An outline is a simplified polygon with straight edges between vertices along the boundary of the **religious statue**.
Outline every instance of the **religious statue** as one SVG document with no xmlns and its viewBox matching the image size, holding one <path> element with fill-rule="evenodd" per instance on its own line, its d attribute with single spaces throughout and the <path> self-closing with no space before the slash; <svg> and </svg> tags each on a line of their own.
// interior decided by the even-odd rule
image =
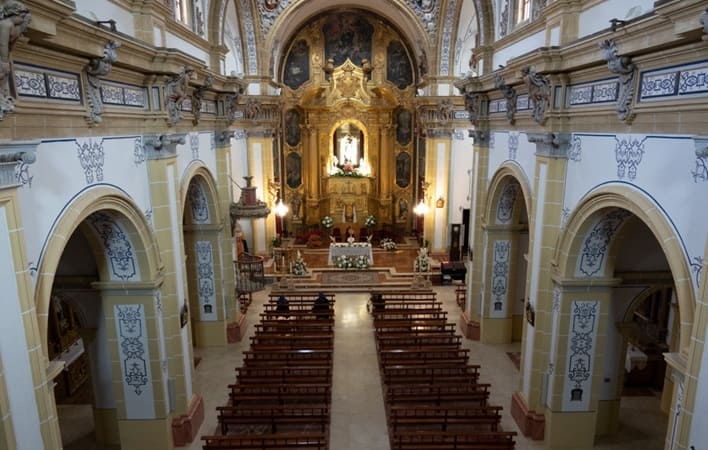
<svg viewBox="0 0 708 450">
<path fill-rule="evenodd" d="M 302 201 L 301 196 L 298 192 L 293 192 L 293 193 L 290 198 L 292 217 L 294 219 L 298 219 L 300 216 L 300 209 Z"/>
<path fill-rule="evenodd" d="M 189 80 L 194 72 L 193 68 L 184 66 L 177 75 L 173 75 L 169 80 L 166 87 L 166 106 L 169 116 L 168 122 L 169 126 L 173 126 L 182 119 L 181 107 L 184 100 L 187 96 L 187 91 Z"/>
<path fill-rule="evenodd" d="M 6 113 L 14 110 L 14 100 L 10 94 L 11 53 L 19 37 L 27 31 L 31 19 L 31 15 L 28 8 L 23 3 L 13 0 L 5 1 L 0 10 L 0 121 Z"/>
</svg>

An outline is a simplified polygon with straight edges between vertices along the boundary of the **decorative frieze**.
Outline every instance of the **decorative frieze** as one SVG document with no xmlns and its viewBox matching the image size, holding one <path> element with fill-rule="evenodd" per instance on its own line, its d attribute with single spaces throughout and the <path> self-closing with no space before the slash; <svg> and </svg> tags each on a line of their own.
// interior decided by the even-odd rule
<svg viewBox="0 0 708 450">
<path fill-rule="evenodd" d="M 103 94 L 101 90 L 101 81 L 100 77 L 106 76 L 112 70 L 112 64 L 117 60 L 117 54 L 116 50 L 121 46 L 120 42 L 110 41 L 104 47 L 104 54 L 102 58 L 92 58 L 85 68 L 86 75 L 88 83 L 86 87 L 89 110 L 89 115 L 88 120 L 90 124 L 96 124 L 102 122 L 103 104 Z M 126 99 L 125 95 L 118 95 L 110 96 L 110 89 L 107 96 L 110 100 L 112 97 L 117 104 L 126 104 Z M 119 87 L 114 87 L 116 93 L 124 94 Z M 131 101 L 135 101 L 135 96 L 130 96 Z"/>
<path fill-rule="evenodd" d="M 682 98 L 708 95 L 708 62 L 684 65 L 675 67 L 655 69 L 641 72 L 640 78 L 639 101 L 666 100 L 672 97 L 678 98 Z"/>
<path fill-rule="evenodd" d="M 608 68 L 612 74 L 618 74 L 619 90 L 617 96 L 616 110 L 618 118 L 624 122 L 631 123 L 634 116 L 632 109 L 634 90 L 636 84 L 635 67 L 630 58 L 626 56 L 620 56 L 617 54 L 618 50 L 613 40 L 605 40 L 599 44 L 603 51 L 603 58 L 607 63 Z"/>
<path fill-rule="evenodd" d="M 16 42 L 27 30 L 32 19 L 30 12 L 26 5 L 18 1 L 11 2 L 3 2 L 2 13 L 0 17 L 0 21 L 2 33 L 0 33 L 0 122 L 6 114 L 14 111 L 14 99 L 11 95 L 10 84 L 11 80 L 12 56 L 11 54 Z"/>
<path fill-rule="evenodd" d="M 46 68 L 20 64 L 16 64 L 14 71 L 14 79 L 17 96 L 25 98 L 47 98 L 55 100 L 66 101 L 78 103 L 82 102 L 81 90 L 81 86 L 79 74 L 67 72 L 62 72 Z"/>
<path fill-rule="evenodd" d="M 148 108 L 148 91 L 145 87 L 131 85 L 103 80 L 100 87 L 100 99 L 103 104 L 109 104 L 119 106 L 146 109 Z"/>
<path fill-rule="evenodd" d="M 617 78 L 607 80 L 603 80 L 567 86 L 566 101 L 566 107 L 574 107 L 601 104 L 615 102 L 617 99 L 619 88 L 619 83 Z"/>
<path fill-rule="evenodd" d="M 592 385 L 592 380 L 594 357 L 600 318 L 600 301 L 573 301 L 571 305 L 568 338 L 566 382 L 563 394 L 563 410 L 568 411 L 586 411 L 590 401 L 590 393 Z"/>
<path fill-rule="evenodd" d="M 515 121 L 516 105 L 517 95 L 516 90 L 512 87 L 506 84 L 504 80 L 499 76 L 496 72 L 494 75 L 494 82 L 496 87 L 502 94 L 506 100 L 504 104 L 506 112 L 506 116 L 509 123 L 513 125 Z M 491 113 L 491 106 L 490 111 Z"/>
</svg>

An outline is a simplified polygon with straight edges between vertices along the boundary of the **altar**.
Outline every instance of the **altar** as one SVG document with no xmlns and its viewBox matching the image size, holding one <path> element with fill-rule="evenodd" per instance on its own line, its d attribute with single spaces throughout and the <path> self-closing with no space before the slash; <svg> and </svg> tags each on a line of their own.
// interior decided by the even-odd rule
<svg viewBox="0 0 708 450">
<path fill-rule="evenodd" d="M 373 265 L 373 250 L 370 243 L 355 242 L 351 244 L 347 243 L 332 243 L 329 248 L 328 265 L 333 265 L 336 258 L 343 255 L 356 257 L 359 256 L 368 256 L 371 265 Z"/>
</svg>

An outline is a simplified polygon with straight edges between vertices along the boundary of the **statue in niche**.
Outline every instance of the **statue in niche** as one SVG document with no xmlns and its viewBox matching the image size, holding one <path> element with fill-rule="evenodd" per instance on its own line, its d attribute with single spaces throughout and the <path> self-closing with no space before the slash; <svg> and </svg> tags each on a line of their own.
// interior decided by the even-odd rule
<svg viewBox="0 0 708 450">
<path fill-rule="evenodd" d="M 19 37 L 26 32 L 31 21 L 31 15 L 29 9 L 21 2 L 9 0 L 4 3 L 0 12 L 0 121 L 6 113 L 14 111 L 14 100 L 10 94 L 11 53 Z"/>
<path fill-rule="evenodd" d="M 296 191 L 291 195 L 290 200 L 292 215 L 292 219 L 300 219 L 300 210 L 302 202 L 302 198 L 299 192 Z"/>
</svg>

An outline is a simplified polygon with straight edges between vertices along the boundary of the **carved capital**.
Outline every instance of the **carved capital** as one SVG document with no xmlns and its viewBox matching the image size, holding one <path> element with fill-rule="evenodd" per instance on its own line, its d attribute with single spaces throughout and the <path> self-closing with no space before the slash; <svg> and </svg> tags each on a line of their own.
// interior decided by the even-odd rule
<svg viewBox="0 0 708 450">
<path fill-rule="evenodd" d="M 489 131 L 487 130 L 473 129 L 475 130 L 469 130 L 469 137 L 472 137 L 474 140 L 474 145 L 483 146 L 489 146 Z"/>
<path fill-rule="evenodd" d="M 516 90 L 512 87 L 507 85 L 503 79 L 498 75 L 500 74 L 494 73 L 494 79 L 495 85 L 502 94 L 506 100 L 506 114 L 508 122 L 513 125 L 515 123 L 515 119 L 517 95 Z"/>
<path fill-rule="evenodd" d="M 617 54 L 618 50 L 613 40 L 605 40 L 598 44 L 603 50 L 603 58 L 607 63 L 608 68 L 611 73 L 618 75 L 619 85 L 616 107 L 617 116 L 621 121 L 629 123 L 633 120 L 634 116 L 632 103 L 637 80 L 635 66 L 627 56 L 620 56 Z"/>
<path fill-rule="evenodd" d="M 248 138 L 272 138 L 274 135 L 274 130 L 270 129 L 255 129 L 251 130 L 246 130 L 246 134 Z"/>
<path fill-rule="evenodd" d="M 41 141 L 12 141 L 0 142 L 0 189 L 12 188 L 23 184 L 20 178 L 20 174 L 17 170 L 19 166 L 33 164 L 36 160 L 36 150 Z"/>
<path fill-rule="evenodd" d="M 545 121 L 545 113 L 550 104 L 551 89 L 549 77 L 537 74 L 534 68 L 529 66 L 523 69 L 522 72 L 528 92 L 529 98 L 533 104 L 533 109 L 532 116 L 537 123 L 543 125 Z"/>
<path fill-rule="evenodd" d="M 88 83 L 86 87 L 89 110 L 89 115 L 87 119 L 89 125 L 94 125 L 102 122 L 103 104 L 101 94 L 101 81 L 100 77 L 108 75 L 112 69 L 112 65 L 117 59 L 117 49 L 121 46 L 121 42 L 112 41 L 108 41 L 104 47 L 103 57 L 99 58 L 92 58 L 85 68 Z"/>
<path fill-rule="evenodd" d="M 226 145 L 230 144 L 231 140 L 231 139 L 235 137 L 235 131 L 233 130 L 227 130 L 219 132 L 215 132 L 215 140 L 218 146 L 219 145 Z"/>
<path fill-rule="evenodd" d="M 445 138 L 447 139 L 451 139 L 453 134 L 454 129 L 433 128 L 435 129 L 430 129 L 425 132 L 429 138 L 437 138 L 441 139 Z"/>
<path fill-rule="evenodd" d="M 186 133 L 178 133 L 180 134 L 162 135 L 149 135 L 143 136 L 144 147 L 147 158 L 153 160 L 160 159 L 164 159 L 176 156 L 176 146 L 179 144 L 183 144 L 187 141 L 185 139 Z"/>
<path fill-rule="evenodd" d="M 527 133 L 528 142 L 536 144 L 536 155 L 557 158 L 567 158 L 571 142 L 571 137 L 570 133 L 544 132 L 546 133 Z"/>
</svg>

